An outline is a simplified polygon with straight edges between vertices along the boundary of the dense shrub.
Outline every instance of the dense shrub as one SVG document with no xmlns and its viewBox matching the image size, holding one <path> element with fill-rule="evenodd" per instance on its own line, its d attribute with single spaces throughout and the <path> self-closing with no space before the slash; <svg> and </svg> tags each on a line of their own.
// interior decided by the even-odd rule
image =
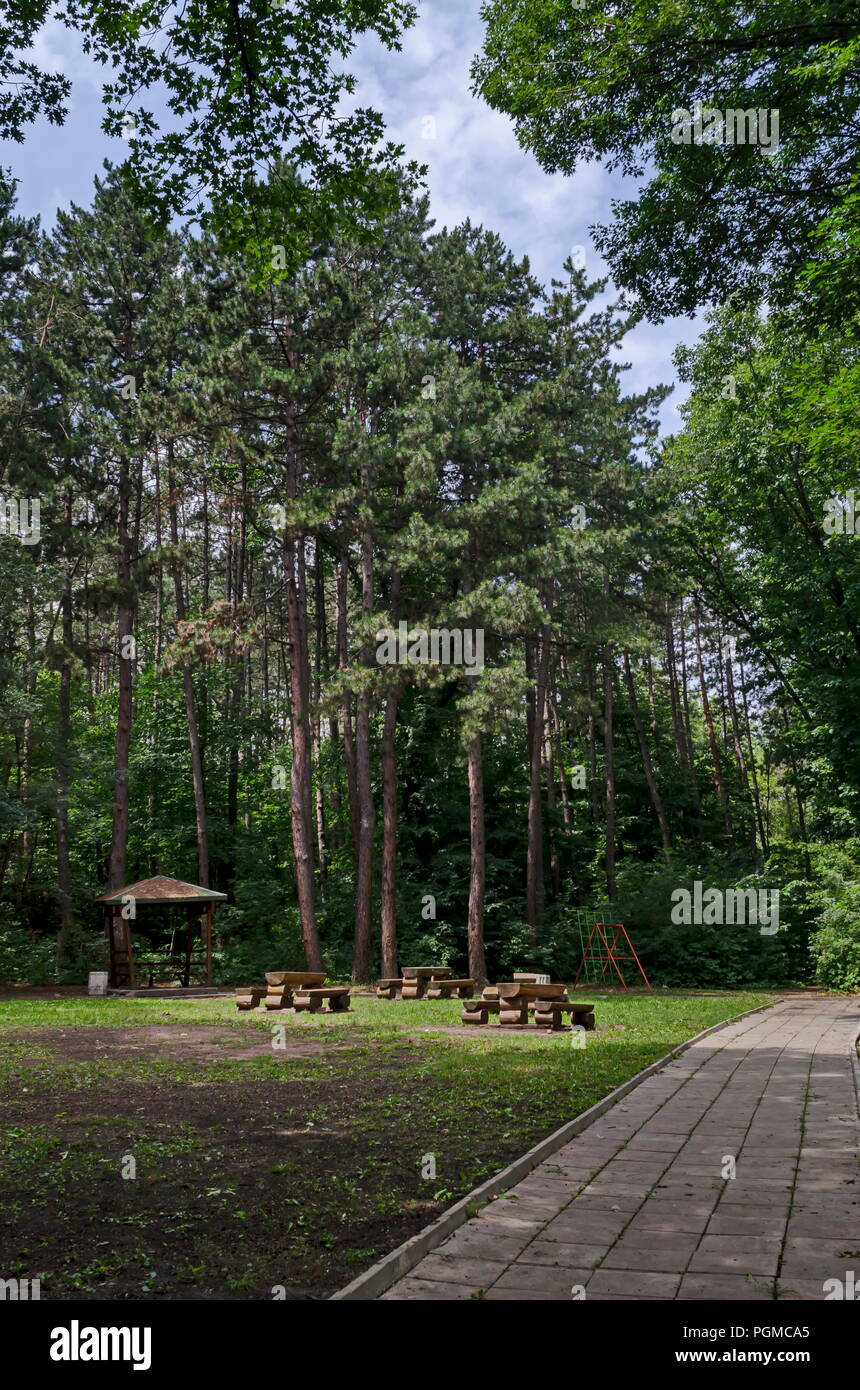
<svg viewBox="0 0 860 1390">
<path fill-rule="evenodd" d="M 670 870 L 666 865 L 630 863 L 620 868 L 617 899 L 613 905 L 581 912 L 568 909 L 550 929 L 539 955 L 544 966 L 558 978 L 573 977 L 591 924 L 599 920 L 624 923 L 651 984 L 675 987 L 731 989 L 752 984 L 786 984 L 801 977 L 808 968 L 806 915 L 800 893 L 787 894 L 774 875 L 739 875 L 729 863 L 703 867 L 678 864 Z M 780 929 L 774 936 L 762 935 L 756 925 L 677 925 L 671 919 L 673 889 L 685 888 L 692 893 L 694 880 L 701 881 L 705 889 L 780 889 Z M 607 972 L 604 983 L 619 983 L 613 972 Z M 627 966 L 628 978 L 632 981 L 635 965 Z"/>
<path fill-rule="evenodd" d="M 814 890 L 813 897 L 817 907 L 819 925 L 810 940 L 810 949 L 815 962 L 817 981 L 826 987 L 841 990 L 854 990 L 860 988 L 860 870 L 855 853 L 835 848 L 819 853 L 820 885 Z"/>
<path fill-rule="evenodd" d="M 0 918 L 0 984 L 26 984 L 39 985 L 53 982 L 56 977 L 56 940 L 52 938 L 35 935 L 10 921 L 8 915 Z"/>
</svg>

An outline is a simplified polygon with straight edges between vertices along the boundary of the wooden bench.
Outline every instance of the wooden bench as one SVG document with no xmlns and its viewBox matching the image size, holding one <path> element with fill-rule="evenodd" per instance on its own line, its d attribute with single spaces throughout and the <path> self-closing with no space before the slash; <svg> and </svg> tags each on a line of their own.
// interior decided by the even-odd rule
<svg viewBox="0 0 860 1390">
<path fill-rule="evenodd" d="M 571 1027 L 581 1026 L 587 1030 L 593 1030 L 595 1026 L 594 1004 L 577 1001 L 573 1003 L 557 999 L 536 1000 L 529 1003 L 529 1011 L 533 1012 L 535 1026 L 557 1031 L 563 1027 L 563 1014 L 569 1013 L 571 1017 Z"/>
<path fill-rule="evenodd" d="M 350 986 L 331 986 L 322 988 L 297 989 L 294 993 L 294 1007 L 297 1012 L 306 1011 L 314 1013 L 320 1011 L 324 1000 L 328 999 L 328 1012 L 335 1012 L 350 1011 Z"/>
<path fill-rule="evenodd" d="M 267 985 L 243 985 L 235 987 L 235 1000 L 237 1009 L 244 1011 L 256 1009 L 267 992 Z"/>
<path fill-rule="evenodd" d="M 403 983 L 403 979 L 379 979 L 377 983 L 377 996 L 381 998 L 393 999 L 397 998 L 402 989 Z"/>
<path fill-rule="evenodd" d="M 269 984 L 267 988 L 264 1004 L 267 1010 L 275 1010 L 291 1008 L 293 1004 L 293 991 L 290 985 L 273 985 Z"/>
<path fill-rule="evenodd" d="M 483 997 L 476 999 L 468 1000 L 464 1002 L 462 1017 L 462 1022 L 480 1025 L 487 1025 L 489 1013 L 499 1013 L 501 1006 L 500 1001 L 496 998 Z"/>
<path fill-rule="evenodd" d="M 475 981 L 471 979 L 452 979 L 434 979 L 427 988 L 426 998 L 442 998 L 447 999 L 453 997 L 465 999 L 475 990 Z"/>
</svg>

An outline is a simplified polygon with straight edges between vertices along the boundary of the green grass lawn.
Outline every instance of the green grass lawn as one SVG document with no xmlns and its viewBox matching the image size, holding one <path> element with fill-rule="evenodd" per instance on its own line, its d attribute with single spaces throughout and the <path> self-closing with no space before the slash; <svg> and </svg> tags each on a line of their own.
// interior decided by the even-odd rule
<svg viewBox="0 0 860 1390">
<path fill-rule="evenodd" d="M 420 1228 L 485 1178 L 666 1052 L 708 1026 L 766 1001 L 765 994 L 730 993 L 685 997 L 587 994 L 597 1001 L 597 1027 L 580 1050 L 566 1034 L 520 1033 L 491 1028 L 459 1031 L 460 1005 L 455 1001 L 385 1001 L 358 996 L 349 1015 L 238 1014 L 232 1000 L 23 999 L 0 1003 L 0 1277 L 40 1278 L 42 1298 L 271 1298 L 277 1285 L 291 1298 L 325 1297 Z"/>
</svg>

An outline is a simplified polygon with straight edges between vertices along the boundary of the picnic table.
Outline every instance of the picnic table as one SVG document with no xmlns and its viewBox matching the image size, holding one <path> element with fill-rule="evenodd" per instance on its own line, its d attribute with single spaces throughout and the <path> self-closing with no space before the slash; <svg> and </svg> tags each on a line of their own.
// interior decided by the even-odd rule
<svg viewBox="0 0 860 1390">
<path fill-rule="evenodd" d="M 469 978 L 453 979 L 451 967 L 438 966 L 404 967 L 402 978 L 380 978 L 377 983 L 377 996 L 381 998 L 394 999 L 445 999 L 453 997 L 466 998 L 475 990 L 475 981 Z"/>
<path fill-rule="evenodd" d="M 572 1027 L 580 1026 L 590 1030 L 594 1028 L 594 1005 L 583 1001 L 570 1002 L 567 995 L 567 986 L 562 983 L 539 982 L 532 977 L 519 975 L 513 980 L 485 987 L 480 999 L 472 999 L 465 1002 L 462 1017 L 463 1022 L 481 1026 L 486 1025 L 490 1014 L 499 1014 L 499 1026 L 528 1026 L 530 1019 L 535 1027 L 558 1031 L 563 1027 L 563 1014 L 570 1014 Z"/>
<path fill-rule="evenodd" d="M 192 954 L 187 963 L 184 957 L 173 955 L 166 957 L 150 957 L 137 953 L 135 958 L 138 974 L 147 976 L 147 987 L 154 988 L 155 979 L 181 982 L 183 986 L 188 987 L 191 964 L 200 959 L 199 953 Z"/>
<path fill-rule="evenodd" d="M 350 1006 L 350 986 L 325 986 L 326 972 L 279 972 L 266 972 L 266 985 L 250 985 L 236 986 L 235 992 L 237 1009 L 245 1011 L 257 1008 L 262 1000 L 266 1010 L 277 1010 L 293 1008 L 297 1011 L 318 1012 L 327 1000 L 329 1012 L 348 1011 Z"/>
</svg>

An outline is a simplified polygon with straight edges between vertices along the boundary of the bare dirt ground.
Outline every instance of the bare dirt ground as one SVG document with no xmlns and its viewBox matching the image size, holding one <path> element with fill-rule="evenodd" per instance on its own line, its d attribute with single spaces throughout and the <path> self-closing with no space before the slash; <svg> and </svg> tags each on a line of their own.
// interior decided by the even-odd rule
<svg viewBox="0 0 860 1390">
<path fill-rule="evenodd" d="M 196 1061 L 223 1061 L 226 1053 L 231 1061 L 273 1057 L 271 1037 L 267 1032 L 247 1029 L 237 1036 L 236 1030 L 226 1027 L 199 1025 L 187 1028 L 174 1025 L 152 1025 L 139 1028 L 100 1028 L 60 1030 L 40 1037 L 40 1045 L 49 1047 L 59 1059 L 87 1061 L 124 1054 L 133 1057 L 158 1056 L 164 1058 L 172 1057 L 183 1064 Z M 275 1054 L 281 1057 L 321 1055 L 332 1045 L 315 1039 L 298 1037 L 292 1031 L 284 1037 L 284 1046 Z M 10 1035 L 7 1040 L 23 1047 L 33 1034 Z"/>
<path fill-rule="evenodd" d="M 450 1188 L 420 1178 L 420 1156 L 429 1149 L 465 1188 L 478 1176 L 482 1163 L 494 1166 L 522 1147 L 517 1134 L 501 1145 L 491 1131 L 476 1139 L 471 1125 L 458 1124 L 443 1080 L 426 1078 L 418 1104 L 414 1061 L 426 1044 L 403 1039 L 396 1053 L 371 1043 L 355 1048 L 294 1026 L 287 1030 L 284 1049 L 273 1050 L 269 1030 L 155 1024 L 139 1028 L 67 1028 L 3 1034 L 0 1054 L 15 1061 L 0 1095 L 0 1270 L 4 1276 L 42 1277 L 42 1299 L 234 1299 L 325 1298 L 377 1257 L 420 1229 L 451 1201 Z M 134 1179 L 122 1177 L 128 1156 L 136 1162 Z"/>
</svg>

